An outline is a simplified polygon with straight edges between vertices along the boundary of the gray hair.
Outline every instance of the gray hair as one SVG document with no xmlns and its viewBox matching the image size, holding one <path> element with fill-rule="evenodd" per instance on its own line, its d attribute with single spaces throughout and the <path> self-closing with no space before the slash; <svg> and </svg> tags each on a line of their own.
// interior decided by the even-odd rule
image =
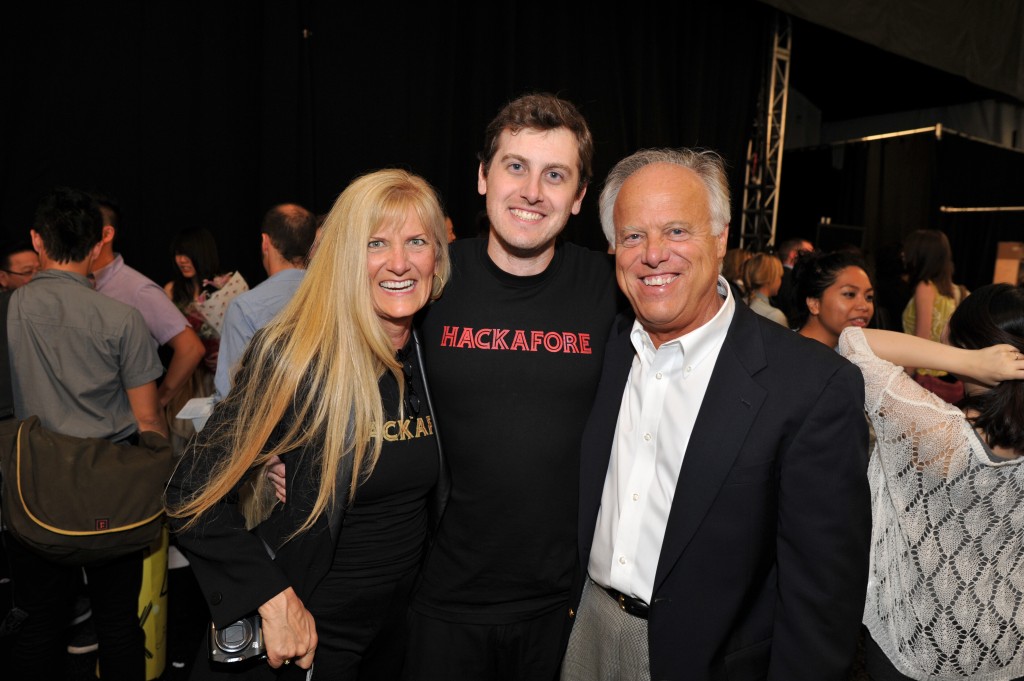
<svg viewBox="0 0 1024 681">
<path fill-rule="evenodd" d="M 615 227 L 613 219 L 614 206 L 621 188 L 628 178 L 646 166 L 658 163 L 674 164 L 695 171 L 707 190 L 712 226 L 712 234 L 718 236 L 727 227 L 731 219 L 730 194 L 724 159 L 714 150 L 681 148 L 653 148 L 640 150 L 618 162 L 609 172 L 599 199 L 600 220 L 603 231 L 610 246 L 615 247 Z"/>
</svg>

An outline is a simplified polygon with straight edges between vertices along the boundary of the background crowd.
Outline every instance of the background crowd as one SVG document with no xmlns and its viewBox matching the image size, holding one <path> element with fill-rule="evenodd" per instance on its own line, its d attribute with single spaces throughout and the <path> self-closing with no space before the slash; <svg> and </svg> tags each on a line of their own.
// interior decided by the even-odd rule
<svg viewBox="0 0 1024 681">
<path fill-rule="evenodd" d="M 183 229 L 170 249 L 176 275 L 162 288 L 111 249 L 120 221 L 115 200 L 75 189 L 58 189 L 40 205 L 25 243 L 1 252 L 0 283 L 12 291 L 12 332 L 36 339 L 11 348 L 13 372 L 35 361 L 57 380 L 64 369 L 42 345 L 68 353 L 74 329 L 86 324 L 86 338 L 133 337 L 131 352 L 89 343 L 75 379 L 85 386 L 92 363 L 115 367 L 124 380 L 104 389 L 124 418 L 103 437 L 122 437 L 125 418 L 169 436 L 181 458 L 167 492 L 173 566 L 195 580 L 181 592 L 209 608 L 169 632 L 171 661 L 196 677 L 302 678 L 309 668 L 332 679 L 607 679 L 849 678 L 860 644 L 871 679 L 1013 679 L 1024 675 L 1024 632 L 1021 617 L 1023 453 L 1024 303 L 1019 285 L 985 285 L 972 292 L 956 283 L 950 243 L 938 229 L 913 230 L 902 243 L 906 299 L 900 315 L 876 315 L 876 284 L 864 253 L 853 247 L 822 252 L 802 237 L 758 253 L 730 247 L 731 193 L 723 157 L 708 149 L 644 149 L 628 155 L 595 181 L 591 130 L 572 102 L 538 92 L 508 102 L 485 129 L 475 184 L 486 205 L 486 234 L 452 241 L 441 196 L 424 178 L 398 168 L 367 172 L 349 183 L 322 217 L 297 204 L 272 205 L 251 233 L 267 278 L 256 287 L 220 265 L 215 228 Z M 142 679 L 140 631 L 120 634 L 96 599 L 129 600 L 135 581 L 103 578 L 107 566 L 51 570 L 15 545 L 10 557 L 13 601 L 54 584 L 44 625 L 31 614 L 13 634 L 16 670 L 26 678 L 62 678 L 79 595 L 92 602 L 102 678 Z M 262 617 L 267 659 L 211 664 L 207 618 L 220 628 L 255 612 Z M 597 184 L 606 251 L 582 247 L 561 236 Z M 99 398 L 84 387 L 67 400 L 37 400 L 60 418 Z M 211 414 L 205 424 L 175 417 L 188 399 L 204 400 Z M 58 283 L 79 317 L 53 307 Z M 38 341 L 46 317 L 60 332 Z"/>
</svg>

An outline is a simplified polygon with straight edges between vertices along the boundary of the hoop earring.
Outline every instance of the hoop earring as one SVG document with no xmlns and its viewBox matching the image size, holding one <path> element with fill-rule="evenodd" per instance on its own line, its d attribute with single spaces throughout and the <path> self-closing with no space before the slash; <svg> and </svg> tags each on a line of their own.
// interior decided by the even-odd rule
<svg viewBox="0 0 1024 681">
<path fill-rule="evenodd" d="M 442 277 L 435 272 L 433 275 L 430 301 L 434 301 L 440 298 L 446 283 Z"/>
</svg>

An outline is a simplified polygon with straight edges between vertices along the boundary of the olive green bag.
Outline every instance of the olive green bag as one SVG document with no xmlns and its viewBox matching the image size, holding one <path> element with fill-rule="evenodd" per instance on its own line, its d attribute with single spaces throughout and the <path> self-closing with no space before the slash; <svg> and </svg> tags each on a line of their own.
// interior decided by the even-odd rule
<svg viewBox="0 0 1024 681">
<path fill-rule="evenodd" d="M 173 468 L 173 451 L 167 438 L 156 432 L 139 432 L 137 444 L 115 443 L 110 440 L 63 435 L 44 428 L 35 415 L 22 420 L 14 419 L 6 329 L 8 293 L 0 296 L 0 419 L 0 471 L 2 475 L 2 521 L 7 530 L 34 552 L 58 563 L 80 565 L 114 558 L 149 546 L 160 535 L 164 516 L 162 500 L 165 487 Z"/>
</svg>

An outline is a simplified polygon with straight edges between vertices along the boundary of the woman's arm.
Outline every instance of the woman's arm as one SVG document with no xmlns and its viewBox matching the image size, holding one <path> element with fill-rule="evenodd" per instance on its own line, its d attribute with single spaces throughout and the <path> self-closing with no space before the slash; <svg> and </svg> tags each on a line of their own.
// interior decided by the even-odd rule
<svg viewBox="0 0 1024 681">
<path fill-rule="evenodd" d="M 947 371 L 983 385 L 991 386 L 1005 380 L 1024 380 L 1024 356 L 1008 343 L 977 350 L 969 350 L 943 344 L 903 333 L 874 329 L 863 329 L 864 336 L 875 355 L 894 364 L 906 366 L 926 366 Z"/>
</svg>

